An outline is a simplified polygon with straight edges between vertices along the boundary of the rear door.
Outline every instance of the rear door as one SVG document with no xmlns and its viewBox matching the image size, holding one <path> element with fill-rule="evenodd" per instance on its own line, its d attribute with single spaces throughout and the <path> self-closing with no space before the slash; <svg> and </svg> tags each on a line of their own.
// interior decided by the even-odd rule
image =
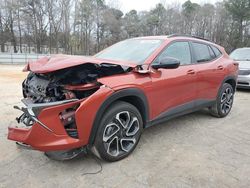
<svg viewBox="0 0 250 188">
<path fill-rule="evenodd" d="M 151 99 L 152 103 L 151 105 L 152 113 L 154 117 L 160 117 L 166 115 L 169 113 L 177 113 L 188 108 L 192 109 L 194 104 L 193 102 L 197 96 L 196 79 L 196 66 L 193 62 L 190 45 L 188 41 L 175 41 L 168 45 L 153 62 L 152 64 L 158 64 L 161 58 L 168 57 L 172 57 L 180 60 L 181 64 L 177 69 L 159 69 L 153 73 L 151 73 L 152 84 Z"/>
<path fill-rule="evenodd" d="M 203 103 L 208 102 L 215 99 L 217 95 L 218 89 L 218 88 L 221 84 L 221 83 L 224 78 L 224 67 L 222 59 L 221 61 L 222 56 L 221 52 L 214 46 L 205 43 L 199 42 L 193 42 L 191 43 L 194 54 L 195 61 L 197 62 L 197 70 L 196 68 L 197 76 L 197 99 L 199 99 L 198 103 Z"/>
</svg>

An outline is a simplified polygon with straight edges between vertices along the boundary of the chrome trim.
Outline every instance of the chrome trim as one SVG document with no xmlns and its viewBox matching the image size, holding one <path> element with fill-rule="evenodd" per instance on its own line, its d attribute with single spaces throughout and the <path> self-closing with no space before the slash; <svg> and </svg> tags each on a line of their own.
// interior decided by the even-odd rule
<svg viewBox="0 0 250 188">
<path fill-rule="evenodd" d="M 80 99 L 72 99 L 60 101 L 45 103 L 35 103 L 37 104 L 32 103 L 32 101 L 28 99 L 24 99 L 20 100 L 22 101 L 24 105 L 28 108 L 31 108 L 35 115 L 35 116 L 39 116 L 38 115 L 42 109 L 49 107 L 54 106 L 60 105 L 72 102 L 78 101 Z"/>
<path fill-rule="evenodd" d="M 27 108 L 27 111 L 32 119 L 33 120 L 39 124 L 44 128 L 51 132 L 54 132 L 39 120 L 37 118 L 31 108 Z"/>
<path fill-rule="evenodd" d="M 36 104 L 32 103 L 32 101 L 28 99 L 23 99 L 21 100 L 26 107 L 23 107 L 21 108 L 17 106 L 14 106 L 14 108 L 20 110 L 29 116 L 32 120 L 36 122 L 40 125 L 47 130 L 51 132 L 53 132 L 53 131 L 39 120 L 38 119 L 37 117 L 40 112 L 45 108 L 52 106 L 55 106 L 72 102 L 78 101 L 78 99 L 73 99 L 60 101 L 47 103 L 38 103 Z"/>
<path fill-rule="evenodd" d="M 22 103 L 26 105 L 25 106 L 33 108 L 34 107 L 46 107 L 59 105 L 68 103 L 77 101 L 80 99 L 73 99 L 58 101 L 54 102 L 42 103 L 32 103 L 32 101 L 28 99 L 23 99 L 20 101 L 24 102 Z"/>
</svg>

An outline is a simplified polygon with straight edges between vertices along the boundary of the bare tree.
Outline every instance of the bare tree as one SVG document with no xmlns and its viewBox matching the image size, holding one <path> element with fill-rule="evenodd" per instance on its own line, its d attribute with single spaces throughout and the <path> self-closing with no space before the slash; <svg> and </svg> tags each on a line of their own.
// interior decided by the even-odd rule
<svg viewBox="0 0 250 188">
<path fill-rule="evenodd" d="M 45 10 L 46 5 L 47 1 L 43 0 L 31 0 L 27 2 L 24 2 L 24 6 L 23 10 L 27 16 L 27 18 L 26 22 L 31 25 L 32 29 L 33 42 L 37 45 L 36 46 L 37 53 L 41 53 L 41 46 L 47 38 L 46 34 L 49 23 L 48 19 L 47 10 Z"/>
</svg>

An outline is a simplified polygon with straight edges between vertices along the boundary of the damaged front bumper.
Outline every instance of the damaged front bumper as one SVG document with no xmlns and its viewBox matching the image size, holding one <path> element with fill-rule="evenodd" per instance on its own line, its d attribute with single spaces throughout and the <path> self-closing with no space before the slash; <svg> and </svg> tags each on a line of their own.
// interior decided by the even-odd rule
<svg viewBox="0 0 250 188">
<path fill-rule="evenodd" d="M 21 100 L 24 104 L 23 108 L 17 108 L 23 111 L 24 114 L 34 122 L 28 123 L 31 122 L 21 118 L 17 119 L 20 124 L 27 124 L 23 127 L 11 126 L 10 125 L 8 133 L 8 139 L 19 142 L 29 145 L 34 149 L 47 152 L 50 151 L 68 150 L 83 147 L 88 145 L 91 137 L 92 127 L 94 123 L 96 116 L 101 115 L 97 113 L 99 109 L 103 103 L 114 91 L 110 88 L 104 85 L 89 97 L 82 99 L 65 100 L 63 101 L 46 103 L 36 104 L 32 103 L 28 100 Z M 64 124 L 65 119 L 62 119 L 61 113 L 68 109 L 71 109 L 74 108 L 74 112 L 76 128 L 77 132 L 77 137 L 73 136 L 66 131 Z"/>
<path fill-rule="evenodd" d="M 78 139 L 73 138 L 68 135 L 64 127 L 60 118 L 60 113 L 66 109 L 79 104 L 82 100 L 75 99 L 67 100 L 56 102 L 37 104 L 32 103 L 30 100 L 24 99 L 22 101 L 25 106 L 20 108 L 16 106 L 14 108 L 22 111 L 24 113 L 17 119 L 17 123 L 25 125 L 21 127 L 13 126 L 8 127 L 8 139 L 19 142 L 29 145 L 33 148 L 43 151 L 47 151 L 60 150 L 71 148 L 75 148 L 80 147 L 80 143 Z"/>
</svg>

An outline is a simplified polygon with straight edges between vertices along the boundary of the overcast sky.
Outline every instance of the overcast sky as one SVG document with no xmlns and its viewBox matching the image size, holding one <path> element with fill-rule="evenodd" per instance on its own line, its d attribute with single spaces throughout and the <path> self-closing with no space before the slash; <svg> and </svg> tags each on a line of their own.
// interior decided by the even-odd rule
<svg viewBox="0 0 250 188">
<path fill-rule="evenodd" d="M 170 4 L 176 4 L 180 3 L 181 4 L 185 2 L 187 0 L 106 0 L 106 1 L 110 6 L 121 9 L 124 13 L 125 13 L 133 9 L 138 10 L 136 11 L 149 10 L 155 7 L 156 4 L 161 2 L 162 3 L 167 5 Z M 191 2 L 196 3 L 202 4 L 207 3 L 214 3 L 222 0 L 191 0 Z"/>
</svg>

